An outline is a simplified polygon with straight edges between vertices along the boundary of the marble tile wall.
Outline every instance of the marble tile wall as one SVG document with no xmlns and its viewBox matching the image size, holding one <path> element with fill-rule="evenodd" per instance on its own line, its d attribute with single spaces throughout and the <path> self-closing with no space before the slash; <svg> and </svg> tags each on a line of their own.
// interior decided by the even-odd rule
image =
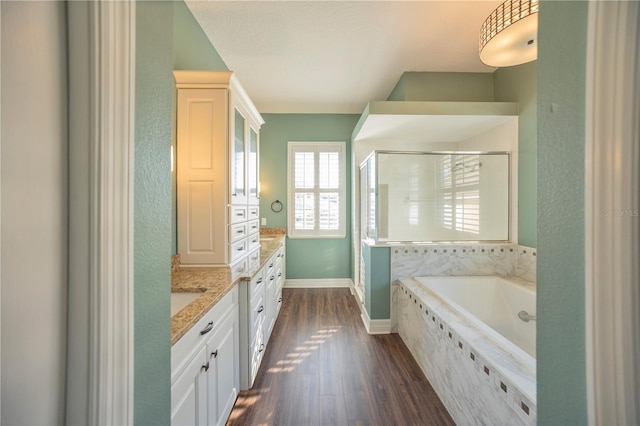
<svg viewBox="0 0 640 426">
<path fill-rule="evenodd" d="M 467 326 L 452 316 L 450 312 L 435 303 L 430 306 L 408 286 L 401 283 L 396 286 L 396 301 L 398 305 L 398 332 L 431 383 L 456 424 L 512 424 L 535 425 L 537 415 L 535 402 L 514 385 L 512 381 L 495 366 L 494 360 L 485 356 L 493 357 L 495 354 L 490 347 L 478 348 L 479 343 Z M 506 364 L 512 363 L 504 356 L 498 356 L 496 362 Z M 512 365 L 511 370 L 516 372 L 518 367 Z M 529 380 L 535 383 L 535 377 Z"/>
</svg>

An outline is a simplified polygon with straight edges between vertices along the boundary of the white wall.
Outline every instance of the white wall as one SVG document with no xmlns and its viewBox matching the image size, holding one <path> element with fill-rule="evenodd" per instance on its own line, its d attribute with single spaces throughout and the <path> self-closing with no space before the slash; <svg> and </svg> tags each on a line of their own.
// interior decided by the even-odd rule
<svg viewBox="0 0 640 426">
<path fill-rule="evenodd" d="M 1 424 L 64 424 L 66 330 L 67 236 L 67 106 L 66 29 L 65 4 L 61 2 L 6 2 L 1 2 L 1 124 L 1 265 L 1 415 Z"/>
</svg>

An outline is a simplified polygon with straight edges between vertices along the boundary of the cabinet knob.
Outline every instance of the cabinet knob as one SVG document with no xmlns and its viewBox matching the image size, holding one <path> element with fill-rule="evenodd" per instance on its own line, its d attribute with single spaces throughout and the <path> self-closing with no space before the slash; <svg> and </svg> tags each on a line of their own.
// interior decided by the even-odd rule
<svg viewBox="0 0 640 426">
<path fill-rule="evenodd" d="M 200 335 L 202 335 L 206 334 L 212 330 L 213 328 L 213 321 L 212 321 L 207 324 L 207 325 L 202 331 L 201 329 Z"/>
<path fill-rule="evenodd" d="M 207 372 L 210 366 L 210 363 L 208 362 L 201 367 L 201 371 Z"/>
<path fill-rule="evenodd" d="M 264 308 L 264 307 L 262 304 L 257 311 L 259 313 L 263 312 Z"/>
<path fill-rule="evenodd" d="M 215 350 L 213 353 L 212 351 L 210 357 L 215 358 L 217 358 L 218 354 L 218 350 Z"/>
</svg>

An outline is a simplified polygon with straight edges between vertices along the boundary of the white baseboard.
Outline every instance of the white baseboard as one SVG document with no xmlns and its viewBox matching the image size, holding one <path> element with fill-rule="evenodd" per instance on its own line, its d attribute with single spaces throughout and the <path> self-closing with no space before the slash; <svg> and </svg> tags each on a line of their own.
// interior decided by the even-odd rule
<svg viewBox="0 0 640 426">
<path fill-rule="evenodd" d="M 333 279 L 286 279 L 284 286 L 286 288 L 349 288 L 353 286 L 352 280 L 349 278 L 337 278 Z"/>
<path fill-rule="evenodd" d="M 368 334 L 374 335 L 377 334 L 391 334 L 391 319 L 372 320 L 370 319 L 366 310 L 362 306 L 361 311 L 361 317 L 362 319 Z"/>
</svg>

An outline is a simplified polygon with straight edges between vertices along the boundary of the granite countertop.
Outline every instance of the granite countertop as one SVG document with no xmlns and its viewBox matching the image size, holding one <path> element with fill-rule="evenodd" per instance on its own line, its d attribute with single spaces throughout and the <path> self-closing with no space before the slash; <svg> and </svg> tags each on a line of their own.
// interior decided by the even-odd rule
<svg viewBox="0 0 640 426">
<path fill-rule="evenodd" d="M 202 294 L 181 310 L 171 317 L 171 345 L 175 344 L 201 318 L 223 297 L 241 281 L 249 281 L 262 268 L 269 258 L 273 255 L 284 239 L 286 234 L 284 228 L 267 228 L 261 230 L 260 263 L 241 276 L 233 276 L 231 268 L 227 266 L 221 267 L 179 267 L 179 261 L 176 256 L 172 260 L 171 292 L 196 292 Z"/>
</svg>

